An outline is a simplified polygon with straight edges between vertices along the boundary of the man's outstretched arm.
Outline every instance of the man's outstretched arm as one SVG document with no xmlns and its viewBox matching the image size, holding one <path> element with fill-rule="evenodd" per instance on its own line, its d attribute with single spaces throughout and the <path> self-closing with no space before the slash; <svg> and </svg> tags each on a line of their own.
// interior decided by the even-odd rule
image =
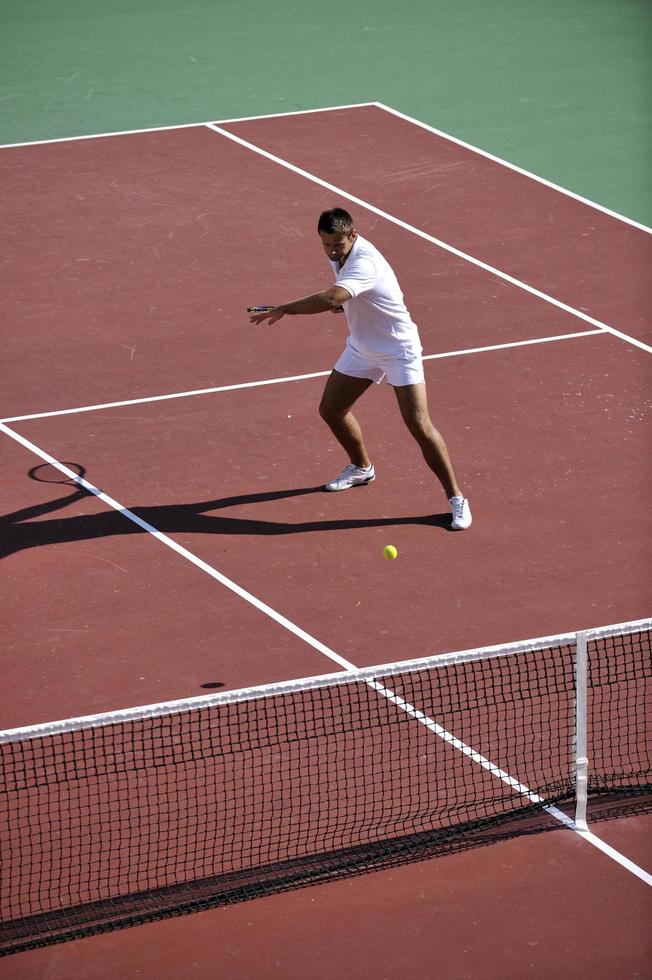
<svg viewBox="0 0 652 980">
<path fill-rule="evenodd" d="M 270 325 L 276 322 L 284 315 L 308 315 L 331 311 L 334 312 L 346 302 L 352 298 L 348 290 L 340 286 L 333 286 L 322 291 L 285 304 L 278 305 L 265 312 L 252 315 L 250 319 L 251 323 L 261 323 L 268 319 Z"/>
</svg>

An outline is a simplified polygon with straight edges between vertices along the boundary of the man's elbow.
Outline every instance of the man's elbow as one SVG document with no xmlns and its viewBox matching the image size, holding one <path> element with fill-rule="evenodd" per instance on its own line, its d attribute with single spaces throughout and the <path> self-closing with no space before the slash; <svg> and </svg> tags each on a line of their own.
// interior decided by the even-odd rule
<svg viewBox="0 0 652 980">
<path fill-rule="evenodd" d="M 339 288 L 333 288 L 325 291 L 323 295 L 324 300 L 327 304 L 330 310 L 335 310 L 340 309 L 347 300 L 351 298 L 350 294 L 346 290 Z"/>
</svg>

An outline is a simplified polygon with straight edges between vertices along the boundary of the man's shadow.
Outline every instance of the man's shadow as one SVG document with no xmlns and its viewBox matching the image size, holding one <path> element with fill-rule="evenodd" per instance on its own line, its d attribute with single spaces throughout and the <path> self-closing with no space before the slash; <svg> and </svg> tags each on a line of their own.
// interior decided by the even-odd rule
<svg viewBox="0 0 652 980">
<path fill-rule="evenodd" d="M 169 533 L 193 533 L 260 536 L 281 535 L 374 527 L 409 525 L 450 528 L 451 514 L 439 514 L 409 517 L 304 521 L 295 523 L 230 517 L 211 513 L 242 505 L 249 505 L 322 492 L 322 486 L 255 493 L 214 499 L 193 503 L 132 507 L 129 512 L 158 531 Z M 110 509 L 97 514 L 42 519 L 93 494 L 80 487 L 66 496 L 19 510 L 0 517 L 0 558 L 22 550 L 54 544 L 114 536 L 144 533 L 146 529 L 128 518 L 128 514 Z"/>
</svg>

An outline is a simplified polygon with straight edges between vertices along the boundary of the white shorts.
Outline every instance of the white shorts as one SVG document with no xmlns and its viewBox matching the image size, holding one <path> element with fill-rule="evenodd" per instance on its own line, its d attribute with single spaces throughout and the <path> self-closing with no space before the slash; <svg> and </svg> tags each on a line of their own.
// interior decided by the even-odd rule
<svg viewBox="0 0 652 980">
<path fill-rule="evenodd" d="M 355 348 L 348 339 L 345 348 L 334 366 L 339 373 L 353 377 L 369 379 L 379 385 L 385 376 L 391 386 L 402 386 L 421 383 L 425 381 L 422 361 L 421 350 L 412 348 L 401 350 L 394 354 L 384 354 L 367 350 L 363 351 Z"/>
</svg>

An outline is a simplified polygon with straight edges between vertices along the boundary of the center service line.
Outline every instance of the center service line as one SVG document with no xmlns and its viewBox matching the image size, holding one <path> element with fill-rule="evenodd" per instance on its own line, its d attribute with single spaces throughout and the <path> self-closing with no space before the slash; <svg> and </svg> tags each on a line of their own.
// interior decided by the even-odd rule
<svg viewBox="0 0 652 980">
<path fill-rule="evenodd" d="M 333 184 L 322 179 L 226 130 L 215 124 L 209 122 L 208 127 L 220 135 L 327 189 L 423 239 L 505 281 L 590 324 L 646 351 L 652 354 L 652 347 L 578 310 L 494 267 L 411 225 Z"/>
</svg>

